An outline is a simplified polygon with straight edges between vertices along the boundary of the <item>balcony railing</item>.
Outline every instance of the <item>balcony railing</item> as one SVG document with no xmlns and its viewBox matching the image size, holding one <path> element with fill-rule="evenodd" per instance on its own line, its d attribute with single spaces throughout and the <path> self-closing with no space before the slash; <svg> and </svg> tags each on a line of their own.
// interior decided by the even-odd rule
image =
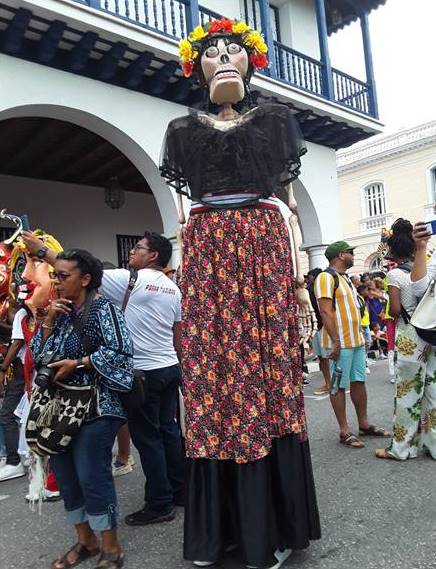
<svg viewBox="0 0 436 569">
<path fill-rule="evenodd" d="M 365 218 L 359 221 L 360 229 L 361 233 L 366 233 L 381 230 L 382 227 L 385 226 L 389 227 L 392 222 L 392 214 L 381 214 L 383 215 L 378 215 Z"/>
<path fill-rule="evenodd" d="M 303 89 L 319 95 L 323 95 L 322 76 L 322 64 L 318 61 L 282 44 L 278 41 L 274 41 L 274 52 L 276 67 L 276 71 L 279 79 Z"/>
<path fill-rule="evenodd" d="M 264 72 L 269 76 L 319 96 L 324 97 L 346 107 L 367 115 L 376 117 L 376 111 L 372 107 L 372 86 L 333 68 L 332 75 L 333 92 L 329 92 L 323 63 L 297 51 L 277 41 L 271 41 L 271 47 L 274 51 L 273 61 L 275 65 Z M 198 0 L 75 0 L 81 3 L 111 14 L 164 35 L 177 39 L 187 36 L 192 29 L 199 24 L 204 25 L 213 18 L 221 18 L 220 14 L 198 5 Z M 263 29 L 264 36 L 268 36 Z"/>
</svg>

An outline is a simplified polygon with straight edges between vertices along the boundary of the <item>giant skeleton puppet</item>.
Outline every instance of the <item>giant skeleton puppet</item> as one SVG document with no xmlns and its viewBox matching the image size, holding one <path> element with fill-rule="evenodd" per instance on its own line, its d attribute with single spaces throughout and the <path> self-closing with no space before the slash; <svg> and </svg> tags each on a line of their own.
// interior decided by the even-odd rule
<svg viewBox="0 0 436 569">
<path fill-rule="evenodd" d="M 287 106 L 274 102 L 251 106 L 248 85 L 254 71 L 268 66 L 265 43 L 261 35 L 242 22 L 223 19 L 195 28 L 188 38 L 180 41 L 180 54 L 184 76 L 197 76 L 209 110 L 209 102 L 219 109 L 217 114 L 194 111 L 169 123 L 162 155 L 161 172 L 171 186 L 191 200 L 190 216 L 183 235 L 183 270 L 180 283 L 183 296 L 182 362 L 184 381 L 187 457 L 184 556 L 201 567 L 219 560 L 230 545 L 237 545 L 242 563 L 256 567 L 280 567 L 294 549 L 303 549 L 320 536 L 319 522 L 306 426 L 299 355 L 293 266 L 289 229 L 289 208 L 282 214 L 282 203 L 274 194 L 299 175 L 300 156 L 306 151 L 292 113 Z M 241 115 L 237 109 L 248 108 Z"/>
</svg>

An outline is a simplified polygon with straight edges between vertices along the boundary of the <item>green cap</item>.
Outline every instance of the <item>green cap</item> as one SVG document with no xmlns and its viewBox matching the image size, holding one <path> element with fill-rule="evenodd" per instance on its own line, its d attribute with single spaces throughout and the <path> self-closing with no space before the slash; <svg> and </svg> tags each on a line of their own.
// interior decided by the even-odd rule
<svg viewBox="0 0 436 569">
<path fill-rule="evenodd" d="M 355 247 L 353 247 L 345 241 L 338 241 L 329 245 L 326 250 L 325 253 L 326 258 L 330 261 L 339 255 L 340 253 L 348 251 L 353 251 Z"/>
</svg>

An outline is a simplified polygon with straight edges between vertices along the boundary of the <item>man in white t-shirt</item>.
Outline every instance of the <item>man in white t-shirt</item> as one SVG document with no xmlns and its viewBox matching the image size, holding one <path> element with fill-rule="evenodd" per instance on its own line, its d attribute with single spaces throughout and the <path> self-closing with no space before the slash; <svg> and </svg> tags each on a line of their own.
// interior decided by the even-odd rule
<svg viewBox="0 0 436 569">
<path fill-rule="evenodd" d="M 137 278 L 125 309 L 126 322 L 134 343 L 134 366 L 136 370 L 143 370 L 145 377 L 145 402 L 142 407 L 128 414 L 128 424 L 133 443 L 139 452 L 142 466 L 146 478 L 145 504 L 142 509 L 126 517 L 127 525 L 143 525 L 175 519 L 174 506 L 183 504 L 183 490 L 182 444 L 179 430 L 175 420 L 178 394 L 181 377 L 178 354 L 180 347 L 181 321 L 181 294 L 175 283 L 167 277 L 163 271 L 172 256 L 172 246 L 169 240 L 159 234 L 147 232 L 129 253 L 129 267 L 137 271 Z M 121 308 L 123 303 L 130 278 L 130 271 L 123 269 L 105 270 L 101 289 L 102 293 Z"/>
<path fill-rule="evenodd" d="M 18 405 L 24 393 L 25 384 L 23 367 L 25 354 L 24 341 L 24 335 L 22 325 L 24 319 L 27 318 L 27 309 L 21 308 L 16 313 L 13 321 L 11 339 L 11 343 L 5 358 L 0 367 L 0 398 L 4 389 L 4 396 L 3 403 L 0 409 L 0 424 L 4 432 L 7 455 L 6 463 L 0 467 L 0 482 L 25 475 L 25 471 L 20 459 L 18 452 L 19 442 L 19 425 L 14 412 Z M 7 383 L 5 379 L 6 370 L 12 365 L 13 374 L 11 379 Z"/>
</svg>

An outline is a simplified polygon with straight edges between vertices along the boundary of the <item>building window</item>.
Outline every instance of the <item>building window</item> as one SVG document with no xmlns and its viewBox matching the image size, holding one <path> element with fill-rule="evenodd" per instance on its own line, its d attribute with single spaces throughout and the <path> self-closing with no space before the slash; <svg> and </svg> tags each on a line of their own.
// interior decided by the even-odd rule
<svg viewBox="0 0 436 569">
<path fill-rule="evenodd" d="M 430 192 L 431 200 L 434 204 L 436 201 L 436 167 L 433 167 L 430 171 Z"/>
<path fill-rule="evenodd" d="M 2 242 L 11 237 L 15 230 L 15 228 L 12 228 L 0 227 L 0 242 Z"/>
<path fill-rule="evenodd" d="M 130 251 L 139 240 L 142 239 L 142 236 L 128 235 L 123 235 L 117 234 L 116 237 L 117 242 L 118 264 L 119 268 L 128 268 L 129 254 Z"/>
<path fill-rule="evenodd" d="M 259 0 L 243 0 L 243 13 L 245 22 L 254 29 L 259 30 L 261 29 L 261 24 Z M 270 5 L 270 22 L 274 41 L 281 42 L 280 30 L 279 11 L 278 7 Z"/>
<path fill-rule="evenodd" d="M 373 217 L 387 214 L 386 213 L 386 203 L 384 187 L 382 183 L 376 183 L 368 186 L 364 189 L 364 196 L 366 213 L 366 217 Z"/>
</svg>

